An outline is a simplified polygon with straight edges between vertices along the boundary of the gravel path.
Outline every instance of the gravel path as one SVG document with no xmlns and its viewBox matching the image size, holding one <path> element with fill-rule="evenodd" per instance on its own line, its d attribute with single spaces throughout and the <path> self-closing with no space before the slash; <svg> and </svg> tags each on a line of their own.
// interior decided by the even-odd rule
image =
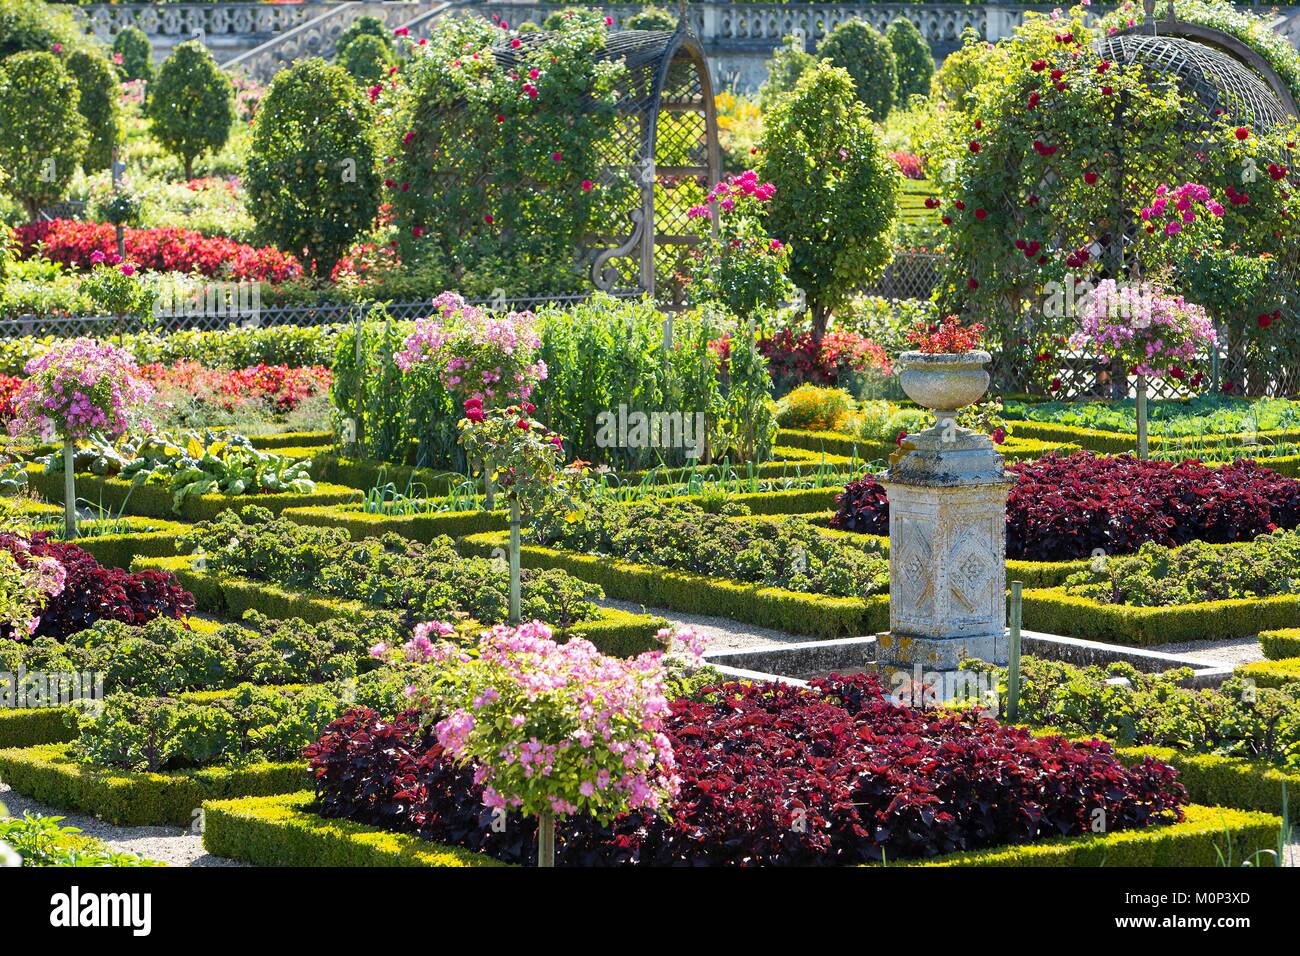
<svg viewBox="0 0 1300 956">
<path fill-rule="evenodd" d="M 814 639 L 806 635 L 798 635 L 748 624 L 721 617 L 691 614 L 648 607 L 630 602 L 613 600 L 601 600 L 599 604 L 620 610 L 636 613 L 646 613 L 665 618 L 672 624 L 691 627 L 710 638 L 709 651 L 734 650 L 771 647 L 784 644 L 805 642 Z"/>
<path fill-rule="evenodd" d="M 8 785 L 0 783 L 0 801 L 11 816 L 19 817 L 27 810 L 35 814 L 64 817 L 60 825 L 78 827 L 84 835 L 103 839 L 113 850 L 130 852 L 174 866 L 242 866 L 239 862 L 210 855 L 203 848 L 200 836 L 184 829 L 173 827 L 122 827 L 109 824 L 93 817 L 56 810 L 11 790 Z"/>
<path fill-rule="evenodd" d="M 1154 645 L 1149 650 L 1172 654 L 1182 654 L 1223 665 L 1233 665 L 1256 662 L 1265 659 L 1259 640 L 1255 636 L 1246 638 L 1233 638 L 1207 641 L 1203 640 Z"/>
</svg>

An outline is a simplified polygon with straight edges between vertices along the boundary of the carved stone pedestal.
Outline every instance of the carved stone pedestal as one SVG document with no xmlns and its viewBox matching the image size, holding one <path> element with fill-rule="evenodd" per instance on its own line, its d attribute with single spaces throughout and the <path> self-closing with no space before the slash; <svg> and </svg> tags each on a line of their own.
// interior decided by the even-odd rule
<svg viewBox="0 0 1300 956">
<path fill-rule="evenodd" d="M 939 426 L 908 438 L 914 448 L 890 469 L 884 481 L 890 505 L 890 631 L 878 637 L 878 661 L 887 687 L 921 671 L 927 684 L 949 682 L 964 657 L 1005 664 L 1007 660 L 1005 580 L 1005 520 L 1007 495 L 1013 480 L 1004 474 L 1003 460 L 988 437 L 955 426 L 950 419 L 941 419 Z"/>
</svg>

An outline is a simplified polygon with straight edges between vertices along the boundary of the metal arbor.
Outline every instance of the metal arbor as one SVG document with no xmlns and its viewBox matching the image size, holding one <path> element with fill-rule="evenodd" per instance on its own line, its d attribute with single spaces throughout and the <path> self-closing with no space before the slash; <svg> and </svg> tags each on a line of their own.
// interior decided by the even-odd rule
<svg viewBox="0 0 1300 956">
<path fill-rule="evenodd" d="M 602 148 L 603 169 L 600 176 L 607 180 L 624 177 L 636 188 L 620 192 L 627 197 L 597 232 L 587 237 L 578 253 L 579 265 L 598 289 L 613 292 L 655 292 L 657 287 L 668 288 L 688 248 L 697 241 L 687 226 L 687 209 L 700 203 L 719 178 L 721 164 L 714 96 L 707 61 L 698 39 L 688 32 L 683 18 L 674 32 L 629 30 L 611 33 L 596 60 L 622 60 L 625 78 L 618 92 L 616 125 Z M 517 65 L 528 46 L 541 42 L 544 32 L 523 35 L 523 47 L 494 49 L 495 60 L 505 69 Z"/>
<path fill-rule="evenodd" d="M 1180 122 L 1188 145 L 1185 170 L 1170 170 L 1171 177 L 1185 172 L 1187 180 L 1197 181 L 1199 135 L 1224 120 L 1265 133 L 1290 124 L 1299 117 L 1293 93 L 1282 78 L 1257 51 L 1233 35 L 1198 24 L 1183 22 L 1172 17 L 1157 21 L 1149 15 L 1147 23 L 1107 36 L 1100 44 L 1100 53 L 1121 68 L 1139 67 L 1156 82 L 1172 82 L 1183 97 L 1183 114 Z M 1255 367 L 1250 373 L 1252 391 L 1291 391 L 1295 385 L 1294 356 L 1275 355 L 1267 370 Z M 1292 321 L 1300 302 L 1300 262 L 1278 263 L 1280 292 Z M 1246 376 L 1245 344 L 1239 334 L 1229 334 L 1224 350 L 1228 366 L 1223 372 L 1239 381 Z M 1275 160 L 1286 167 L 1292 166 L 1290 155 L 1279 155 Z"/>
</svg>

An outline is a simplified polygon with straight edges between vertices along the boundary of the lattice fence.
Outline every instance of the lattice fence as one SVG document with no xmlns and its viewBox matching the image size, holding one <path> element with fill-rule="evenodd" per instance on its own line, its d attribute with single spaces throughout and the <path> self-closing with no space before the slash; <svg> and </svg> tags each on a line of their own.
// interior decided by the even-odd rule
<svg viewBox="0 0 1300 956">
<path fill-rule="evenodd" d="M 328 325 L 351 321 L 368 313 L 374 303 L 329 303 L 320 305 L 276 306 L 247 311 L 233 310 L 218 314 L 151 316 L 144 319 L 113 316 L 24 316 L 0 321 L 0 338 L 14 338 L 31 336 L 64 338 L 87 337 L 107 338 L 143 332 L 162 334 L 179 331 L 209 331 L 240 328 Z M 473 304 L 500 310 L 540 309 L 576 305 L 591 297 L 584 294 L 472 300 Z M 386 304 L 387 315 L 396 320 L 411 320 L 428 316 L 431 311 L 431 298 Z M 615 297 L 635 297 L 635 293 L 616 293 Z"/>
</svg>

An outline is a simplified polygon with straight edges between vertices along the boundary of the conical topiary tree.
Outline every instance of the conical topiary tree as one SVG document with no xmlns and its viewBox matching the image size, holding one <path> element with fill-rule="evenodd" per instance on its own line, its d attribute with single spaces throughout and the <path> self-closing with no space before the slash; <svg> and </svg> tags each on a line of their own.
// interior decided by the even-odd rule
<svg viewBox="0 0 1300 956">
<path fill-rule="evenodd" d="M 152 60 L 152 48 L 147 36 L 138 26 L 130 25 L 120 31 L 114 41 L 112 50 L 118 60 L 117 65 L 124 80 L 130 81 L 141 80 L 152 82 L 154 75 Z"/>
<path fill-rule="evenodd" d="M 905 105 L 912 95 L 928 95 L 935 68 L 934 59 L 928 43 L 911 20 L 900 17 L 891 22 L 886 32 L 886 37 L 895 56 L 898 76 L 898 102 Z"/>
<path fill-rule="evenodd" d="M 76 82 L 53 54 L 41 52 L 22 52 L 0 60 L 0 167 L 7 173 L 0 181 L 4 190 L 22 204 L 29 218 L 34 220 L 43 206 L 62 198 L 83 158 L 88 140 L 86 122 L 77 109 L 79 94 Z"/>
<path fill-rule="evenodd" d="M 226 143 L 235 119 L 234 94 L 230 80 L 218 67 L 207 48 L 197 41 L 188 41 L 177 46 L 162 65 L 150 96 L 147 112 L 151 122 L 151 132 L 167 150 L 182 161 L 186 180 L 192 178 L 194 161 L 207 152 L 220 150 Z"/>
<path fill-rule="evenodd" d="M 871 118 L 879 122 L 886 118 L 896 102 L 898 93 L 898 73 L 894 53 L 889 43 L 881 33 L 864 21 L 855 18 L 838 25 L 822 40 L 817 50 L 818 56 L 847 71 L 853 80 L 859 98 L 866 108 Z"/>
<path fill-rule="evenodd" d="M 264 236 L 281 248 L 305 256 L 317 277 L 326 278 L 357 235 L 371 224 L 376 214 L 380 184 L 376 166 L 372 110 L 364 93 L 343 68 L 313 57 L 277 74 L 256 115 L 245 180 L 250 210 Z"/>
<path fill-rule="evenodd" d="M 89 134 L 89 140 L 83 160 L 83 168 L 88 172 L 106 169 L 111 164 L 113 148 L 119 140 L 118 80 L 108 60 L 97 53 L 75 50 L 66 56 L 65 66 L 77 84 L 79 91 L 78 110 L 86 121 Z"/>
<path fill-rule="evenodd" d="M 805 71 L 792 93 L 781 99 L 766 120 L 759 179 L 774 184 L 775 192 L 764 218 L 769 233 L 791 246 L 790 277 L 805 294 L 812 315 L 814 340 L 821 342 L 831 311 L 880 273 L 891 257 L 891 236 L 896 212 L 899 173 L 884 150 L 875 126 L 856 94 L 854 82 L 847 72 L 822 61 Z"/>
<path fill-rule="evenodd" d="M 391 46 L 386 41 L 369 34 L 355 36 L 346 46 L 341 47 L 336 62 L 359 84 L 369 87 L 382 81 L 397 62 L 397 58 Z"/>
</svg>

